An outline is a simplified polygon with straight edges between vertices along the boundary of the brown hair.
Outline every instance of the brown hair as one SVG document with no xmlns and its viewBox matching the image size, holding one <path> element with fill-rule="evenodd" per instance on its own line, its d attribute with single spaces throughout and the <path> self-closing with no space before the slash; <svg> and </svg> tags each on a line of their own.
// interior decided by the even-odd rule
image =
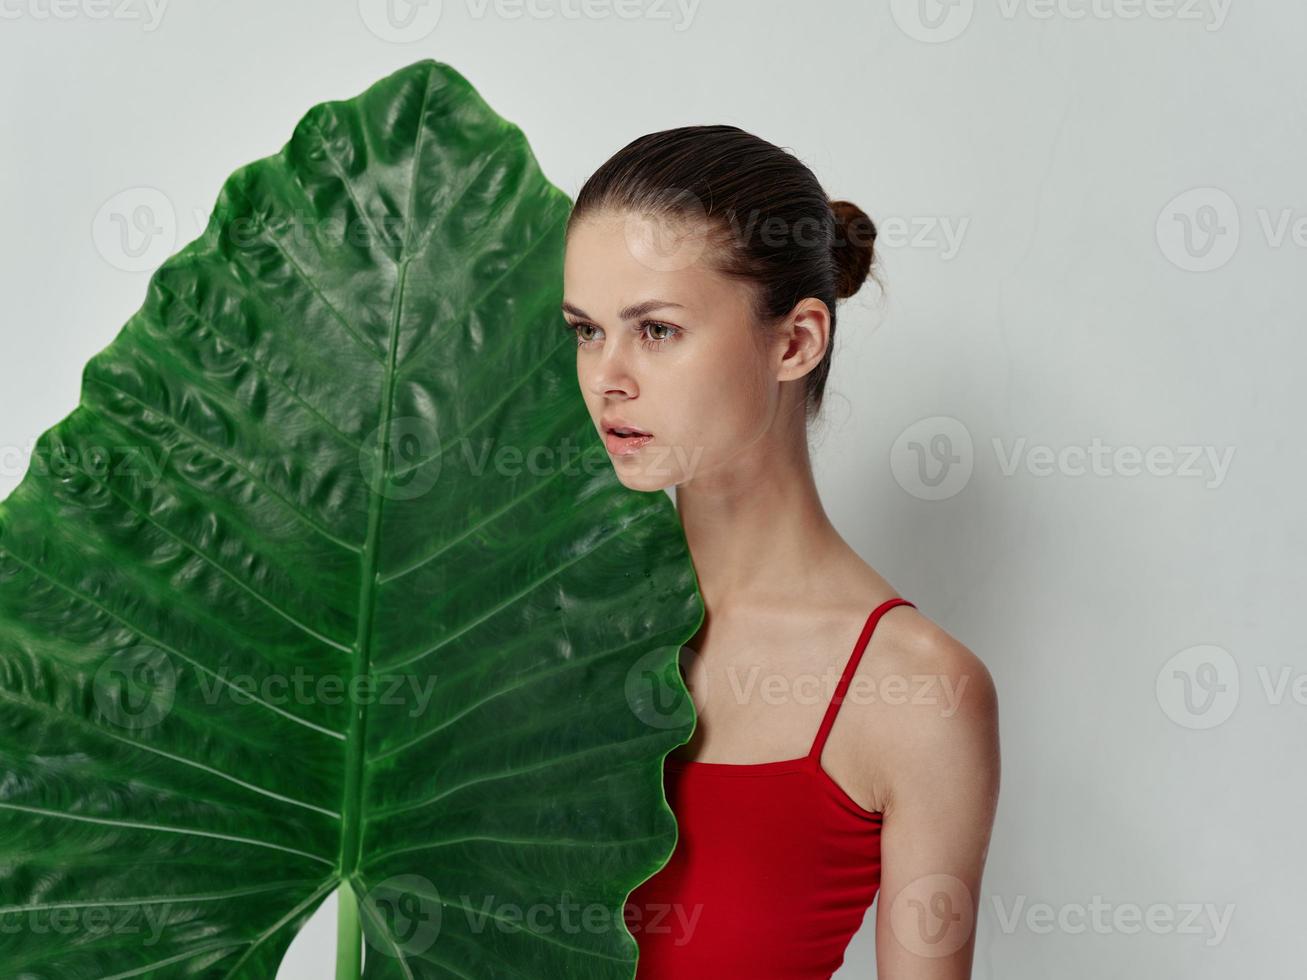
<svg viewBox="0 0 1307 980">
<path fill-rule="evenodd" d="M 821 299 L 830 310 L 830 334 L 823 360 L 805 376 L 805 404 L 809 417 L 820 409 L 834 345 L 837 301 L 855 294 L 872 271 L 876 226 L 860 208 L 845 200 L 830 201 L 812 171 L 792 153 L 732 125 L 698 125 L 653 132 L 633 140 L 604 162 L 582 186 L 568 221 L 568 232 L 584 215 L 606 211 L 635 212 L 657 218 L 702 219 L 714 248 L 710 258 L 717 272 L 754 285 L 754 314 L 761 323 L 774 324 L 806 296 Z"/>
</svg>

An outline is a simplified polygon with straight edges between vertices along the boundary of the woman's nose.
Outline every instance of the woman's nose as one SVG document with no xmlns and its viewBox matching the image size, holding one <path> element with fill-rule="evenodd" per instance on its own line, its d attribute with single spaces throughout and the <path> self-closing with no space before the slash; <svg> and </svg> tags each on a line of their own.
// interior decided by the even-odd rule
<svg viewBox="0 0 1307 980">
<path fill-rule="evenodd" d="M 606 345 L 598 357 L 592 378 L 592 389 L 598 395 L 625 394 L 629 397 L 635 394 L 635 382 L 628 353 L 622 350 L 620 345 Z"/>
</svg>

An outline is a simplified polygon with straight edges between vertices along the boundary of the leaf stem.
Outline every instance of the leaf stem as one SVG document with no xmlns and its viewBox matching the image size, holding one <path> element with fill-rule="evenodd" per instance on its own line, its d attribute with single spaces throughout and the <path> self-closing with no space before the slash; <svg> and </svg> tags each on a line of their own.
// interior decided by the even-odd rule
<svg viewBox="0 0 1307 980">
<path fill-rule="evenodd" d="M 338 903 L 337 924 L 338 922 L 336 980 L 360 980 L 362 963 L 361 932 L 357 897 L 348 878 L 341 883 L 337 891 Z"/>
</svg>

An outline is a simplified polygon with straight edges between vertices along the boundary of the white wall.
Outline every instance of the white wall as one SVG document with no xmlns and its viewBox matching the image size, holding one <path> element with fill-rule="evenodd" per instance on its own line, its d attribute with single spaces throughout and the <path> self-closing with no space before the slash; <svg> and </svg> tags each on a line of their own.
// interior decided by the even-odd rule
<svg viewBox="0 0 1307 980">
<path fill-rule="evenodd" d="M 889 298 L 878 304 L 870 286 L 844 308 L 816 466 L 829 512 L 862 554 L 924 611 L 984 658 L 998 683 L 1002 711 L 1003 793 L 984 886 L 975 976 L 1003 980 L 1121 976 L 1176 980 L 1300 977 L 1307 950 L 1303 897 L 1307 656 L 1298 615 L 1304 590 L 1303 307 L 1307 255 L 1305 7 L 1231 0 L 1041 0 L 782 3 L 573 0 L 450 0 L 418 10 L 417 33 L 439 9 L 432 32 L 405 43 L 385 39 L 383 3 L 229 0 L 221 4 L 127 2 L 137 19 L 95 18 L 96 0 L 68 0 L 69 19 L 47 17 L 51 0 L 4 0 L 0 28 L 0 276 L 0 498 L 19 483 L 33 439 L 76 405 L 82 368 L 141 304 L 150 269 L 199 233 L 224 178 L 239 166 L 278 150 L 310 104 L 355 95 L 386 73 L 425 56 L 452 63 L 505 116 L 523 127 L 550 178 L 571 196 L 603 158 L 640 133 L 688 123 L 732 122 L 798 152 L 835 196 L 853 199 L 879 221 Z M 97 213 L 133 187 L 152 187 L 176 216 L 149 267 L 129 272 L 92 233 Z M 315 942 L 301 935 L 285 978 L 329 976 L 331 902 Z M 871 913 L 839 977 L 871 976 L 875 959 Z M 1101 443 L 1102 466 L 1085 470 L 1077 454 Z"/>
</svg>

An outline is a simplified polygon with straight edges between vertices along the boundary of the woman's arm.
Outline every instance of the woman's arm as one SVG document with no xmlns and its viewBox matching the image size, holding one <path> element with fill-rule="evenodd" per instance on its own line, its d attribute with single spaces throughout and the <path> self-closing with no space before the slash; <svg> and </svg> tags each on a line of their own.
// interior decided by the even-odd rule
<svg viewBox="0 0 1307 980">
<path fill-rule="evenodd" d="M 882 762 L 887 774 L 882 833 L 882 877 L 876 927 L 878 977 L 882 980 L 966 980 L 971 974 L 981 880 L 998 798 L 1000 770 L 997 697 L 991 675 L 978 657 L 939 628 L 933 626 L 896 660 L 907 667 L 908 692 L 933 690 L 933 697 L 907 697 L 906 703 L 887 705 L 889 751 Z M 929 689 L 913 678 L 925 675 L 933 682 Z"/>
</svg>

